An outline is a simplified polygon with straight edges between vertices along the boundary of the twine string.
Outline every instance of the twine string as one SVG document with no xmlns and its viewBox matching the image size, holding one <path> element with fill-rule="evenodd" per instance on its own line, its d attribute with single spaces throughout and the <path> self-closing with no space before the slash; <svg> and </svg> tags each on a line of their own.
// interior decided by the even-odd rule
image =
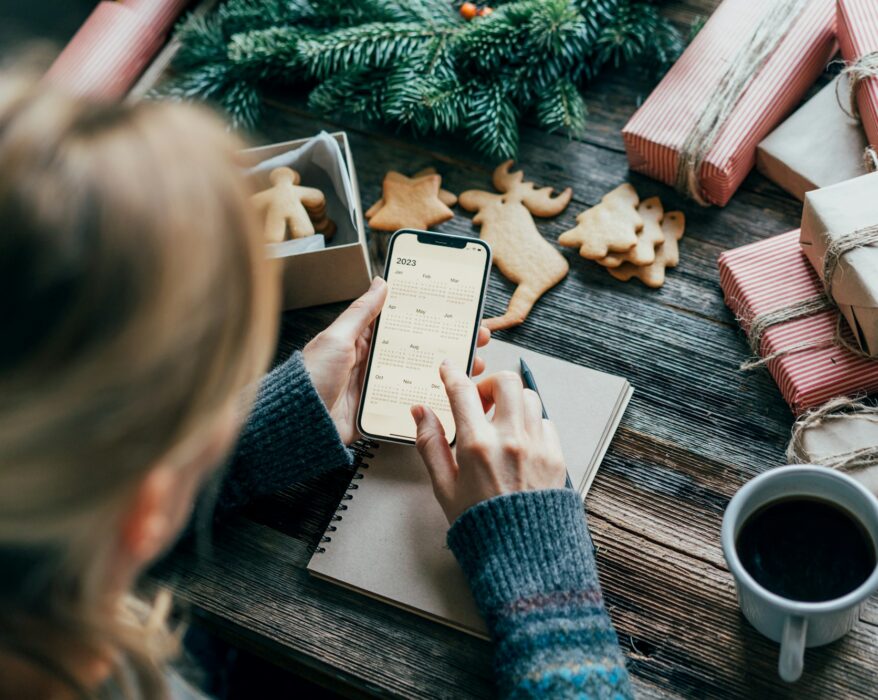
<svg viewBox="0 0 878 700">
<path fill-rule="evenodd" d="M 797 352 L 835 345 L 860 357 L 871 358 L 869 354 L 848 339 L 841 314 L 837 317 L 835 332 L 831 337 L 798 343 L 759 358 L 764 332 L 772 326 L 815 315 L 819 313 L 837 308 L 832 298 L 832 289 L 839 263 L 844 255 L 859 248 L 878 244 L 878 223 L 841 235 L 832 237 L 824 256 L 823 267 L 823 289 L 821 293 L 754 316 L 750 321 L 747 336 L 751 351 L 756 357 L 742 363 L 740 369 L 746 371 L 760 367 L 777 358 Z"/>
<path fill-rule="evenodd" d="M 776 0 L 729 61 L 728 67 L 721 77 L 708 105 L 702 110 L 680 147 L 675 184 L 677 190 L 703 206 L 708 206 L 709 202 L 703 197 L 700 176 L 701 167 L 720 130 L 735 107 L 750 82 L 773 53 L 803 9 L 808 0 Z"/>
<path fill-rule="evenodd" d="M 805 450 L 804 439 L 807 431 L 821 427 L 827 420 L 844 421 L 867 419 L 878 423 L 878 407 L 868 405 L 849 397 L 838 397 L 804 414 L 794 423 L 786 453 L 787 464 L 813 462 L 814 458 Z M 868 446 L 819 458 L 821 465 L 849 473 L 854 473 L 878 465 L 878 446 Z"/>
<path fill-rule="evenodd" d="M 854 119 L 860 120 L 860 115 L 857 100 L 857 89 L 862 82 L 874 77 L 878 77 L 878 51 L 873 51 L 862 56 L 856 61 L 848 65 L 841 71 L 841 75 L 846 75 L 849 80 L 849 87 L 848 98 L 849 110 L 842 104 L 840 104 L 848 116 Z"/>
</svg>

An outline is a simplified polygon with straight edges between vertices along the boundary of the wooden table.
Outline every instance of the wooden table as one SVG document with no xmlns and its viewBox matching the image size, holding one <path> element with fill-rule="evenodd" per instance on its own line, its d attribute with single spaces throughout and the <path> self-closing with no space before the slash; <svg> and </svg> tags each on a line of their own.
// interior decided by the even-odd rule
<svg viewBox="0 0 878 700">
<path fill-rule="evenodd" d="M 749 352 L 737 324 L 724 304 L 718 282 L 717 257 L 724 250 L 797 228 L 802 205 L 754 172 L 726 208 L 703 209 L 680 198 L 669 188 L 628 171 L 619 131 L 653 84 L 633 72 L 609 72 L 586 93 L 591 122 L 582 141 L 525 128 L 519 158 L 529 180 L 559 188 L 573 186 L 574 202 L 557 218 L 538 225 L 551 242 L 574 222 L 574 216 L 621 182 L 631 181 L 643 197 L 659 195 L 667 209 L 682 209 L 689 220 L 679 265 L 659 292 L 614 280 L 599 267 L 562 248 L 571 265 L 569 277 L 539 302 L 524 325 L 496 336 L 603 371 L 626 376 L 636 389 L 633 400 L 585 502 L 606 600 L 639 695 L 646 698 L 876 697 L 878 693 L 878 603 L 870 601 L 854 631 L 838 643 L 807 652 L 803 680 L 789 687 L 776 676 L 777 647 L 758 635 L 742 618 L 720 546 L 720 523 L 727 501 L 746 480 L 782 462 L 793 416 L 767 372 L 742 373 L 737 367 Z M 492 695 L 489 644 L 309 576 L 304 568 L 351 474 L 336 473 L 275 495 L 218 531 L 208 554 L 184 548 L 158 572 L 202 623 L 234 643 L 350 696 L 482 697 Z M 489 188 L 492 166 L 454 140 L 416 138 L 346 120 L 332 121 L 308 114 L 301 96 L 277 95 L 264 122 L 264 143 L 315 134 L 320 129 L 348 131 L 365 206 L 379 198 L 382 176 L 389 168 L 408 173 L 436 165 L 448 189 Z M 280 355 L 286 355 L 330 322 L 344 304 L 284 314 Z M 503 311 L 513 286 L 494 271 L 485 312 L 492 316 Z M 685 25 L 717 4 L 711 0 L 692 0 L 668 6 L 674 18 Z M 473 235 L 476 231 L 461 210 L 437 230 Z"/>
</svg>

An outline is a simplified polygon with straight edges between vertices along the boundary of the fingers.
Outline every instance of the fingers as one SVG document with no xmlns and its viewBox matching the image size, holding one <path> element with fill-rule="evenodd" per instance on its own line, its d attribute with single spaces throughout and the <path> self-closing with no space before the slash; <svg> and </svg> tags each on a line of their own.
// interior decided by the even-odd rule
<svg viewBox="0 0 878 700">
<path fill-rule="evenodd" d="M 490 330 L 484 325 L 480 325 L 477 336 L 477 347 L 483 347 L 488 344 L 491 336 Z"/>
<path fill-rule="evenodd" d="M 428 406 L 416 405 L 411 407 L 411 412 L 417 427 L 416 447 L 424 462 L 430 475 L 434 491 L 440 499 L 450 495 L 453 491 L 453 486 L 457 473 L 457 466 L 448 443 L 443 426 L 433 411 Z"/>
<path fill-rule="evenodd" d="M 448 361 L 444 361 L 439 370 L 449 401 L 450 406 L 458 432 L 461 436 L 471 433 L 481 431 L 487 424 L 478 391 L 475 385 L 465 372 L 451 365 Z"/>
<path fill-rule="evenodd" d="M 542 403 L 540 398 L 537 393 L 530 389 L 525 389 L 523 398 L 524 402 L 524 421 L 525 429 L 530 436 L 537 438 L 541 438 L 543 433 Z"/>
<path fill-rule="evenodd" d="M 478 383 L 478 392 L 484 406 L 495 405 L 494 425 L 504 425 L 513 430 L 524 430 L 525 426 L 524 414 L 525 410 L 523 385 L 519 376 L 511 371 L 503 371 L 488 377 Z"/>
<path fill-rule="evenodd" d="M 483 359 L 477 356 L 476 356 L 473 362 L 473 366 L 472 373 L 474 377 L 484 372 L 485 368 L 485 363 Z"/>
<path fill-rule="evenodd" d="M 383 279 L 376 277 L 373 281 L 368 291 L 356 300 L 326 329 L 333 335 L 352 342 L 368 329 L 381 310 L 387 295 L 387 285 Z"/>
</svg>

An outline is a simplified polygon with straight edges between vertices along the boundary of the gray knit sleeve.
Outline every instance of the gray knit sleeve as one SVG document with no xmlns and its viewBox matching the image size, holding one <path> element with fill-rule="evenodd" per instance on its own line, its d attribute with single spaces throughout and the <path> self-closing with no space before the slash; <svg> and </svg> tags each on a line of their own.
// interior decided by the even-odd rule
<svg viewBox="0 0 878 700">
<path fill-rule="evenodd" d="M 510 493 L 480 503 L 464 512 L 448 531 L 448 543 L 469 580 L 472 592 L 495 644 L 494 667 L 500 698 L 588 697 L 597 700 L 622 700 L 632 697 L 629 679 L 615 632 L 603 602 L 590 539 L 579 494 L 569 489 Z"/>
<path fill-rule="evenodd" d="M 330 469 L 352 464 L 352 455 L 342 442 L 332 419 L 312 383 L 299 351 L 263 378 L 251 413 L 243 429 L 220 491 L 217 503 L 218 510 L 225 511 L 243 506 L 254 498 L 272 493 L 295 482 L 302 481 Z"/>
</svg>

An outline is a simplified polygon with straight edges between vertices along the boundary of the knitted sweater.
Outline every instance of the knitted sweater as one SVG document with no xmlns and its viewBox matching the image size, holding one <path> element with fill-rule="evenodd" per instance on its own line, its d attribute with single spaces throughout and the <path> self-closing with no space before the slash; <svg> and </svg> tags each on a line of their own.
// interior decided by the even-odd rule
<svg viewBox="0 0 878 700">
<path fill-rule="evenodd" d="M 464 571 L 496 647 L 495 668 L 497 686 L 501 697 L 628 698 L 632 695 L 622 653 L 601 596 L 591 542 L 579 496 L 570 489 L 513 493 L 496 497 L 468 509 L 450 528 L 447 542 Z M 218 506 L 229 509 L 325 470 L 351 463 L 351 453 L 343 446 L 330 416 L 311 383 L 299 352 L 265 377 L 221 491 Z"/>
</svg>

